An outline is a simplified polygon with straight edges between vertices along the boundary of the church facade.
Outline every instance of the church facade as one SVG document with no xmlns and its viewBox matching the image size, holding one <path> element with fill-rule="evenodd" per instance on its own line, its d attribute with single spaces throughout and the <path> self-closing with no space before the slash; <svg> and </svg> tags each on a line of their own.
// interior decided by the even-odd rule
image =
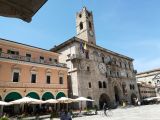
<svg viewBox="0 0 160 120">
<path fill-rule="evenodd" d="M 76 14 L 76 26 L 77 36 L 72 38 L 57 46 L 51 49 L 52 51 L 60 53 L 59 58 L 60 62 L 66 63 L 69 69 L 68 73 L 69 87 L 68 96 L 74 98 L 81 96 L 89 98 L 95 100 L 94 105 L 97 105 L 101 109 L 104 103 L 106 103 L 113 106 L 119 104 L 123 101 L 125 101 L 130 104 L 134 104 L 135 99 L 139 97 L 138 89 L 135 76 L 136 73 L 133 67 L 133 59 L 129 57 L 120 54 L 101 47 L 96 44 L 96 39 L 95 35 L 93 18 L 93 14 L 84 7 L 81 11 Z M 86 103 L 88 107 L 92 107 L 93 103 L 87 102 L 83 103 L 83 107 Z"/>
</svg>

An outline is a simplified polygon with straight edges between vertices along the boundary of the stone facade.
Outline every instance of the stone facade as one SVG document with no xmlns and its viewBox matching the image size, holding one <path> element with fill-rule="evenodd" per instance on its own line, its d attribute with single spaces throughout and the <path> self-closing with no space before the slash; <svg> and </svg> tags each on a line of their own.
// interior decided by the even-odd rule
<svg viewBox="0 0 160 120">
<path fill-rule="evenodd" d="M 137 82 L 143 82 L 147 84 L 149 84 L 155 87 L 156 95 L 156 96 L 160 96 L 160 69 L 154 69 L 149 71 L 138 73 L 136 76 Z"/>
<path fill-rule="evenodd" d="M 133 67 L 133 59 L 123 55 L 119 54 L 96 45 L 96 40 L 94 31 L 93 16 L 92 12 L 90 12 L 84 7 L 76 16 L 76 20 L 77 36 L 70 39 L 56 47 L 50 50 L 60 53 L 59 60 L 64 63 L 66 63 L 69 69 L 68 74 L 68 78 L 70 82 L 69 85 L 69 96 L 72 97 L 84 96 L 95 100 L 94 104 L 98 106 L 100 110 L 105 102 L 109 105 L 115 106 L 115 104 L 119 104 L 123 101 L 127 101 L 129 103 L 133 103 L 135 98 L 139 98 L 138 89 L 136 82 L 135 75 L 135 71 Z M 87 102 L 87 107 L 91 107 L 93 105 Z"/>
<path fill-rule="evenodd" d="M 143 99 L 152 97 L 156 97 L 156 95 L 155 86 L 154 86 L 150 84 L 148 84 L 144 82 L 138 82 L 138 86 L 139 90 L 140 100 L 143 101 Z"/>
</svg>

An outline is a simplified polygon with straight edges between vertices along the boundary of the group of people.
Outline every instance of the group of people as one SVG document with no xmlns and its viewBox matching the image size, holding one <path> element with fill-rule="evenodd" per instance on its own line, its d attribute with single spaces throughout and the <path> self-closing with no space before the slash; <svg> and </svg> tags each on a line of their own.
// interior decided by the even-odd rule
<svg viewBox="0 0 160 120">
<path fill-rule="evenodd" d="M 62 111 L 60 113 L 60 120 L 72 120 L 71 113 L 67 111 L 64 111 L 62 108 Z"/>
</svg>

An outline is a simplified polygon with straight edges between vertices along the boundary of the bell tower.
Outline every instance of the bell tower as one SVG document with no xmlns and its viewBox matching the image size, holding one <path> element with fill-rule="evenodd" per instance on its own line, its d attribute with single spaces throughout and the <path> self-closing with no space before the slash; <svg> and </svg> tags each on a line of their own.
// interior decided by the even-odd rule
<svg viewBox="0 0 160 120">
<path fill-rule="evenodd" d="M 87 42 L 92 44 L 96 44 L 95 33 L 93 20 L 93 16 L 92 12 L 88 11 L 86 7 L 83 7 L 83 8 L 80 12 L 76 13 L 76 30 L 77 34 L 76 36 L 81 39 Z"/>
</svg>

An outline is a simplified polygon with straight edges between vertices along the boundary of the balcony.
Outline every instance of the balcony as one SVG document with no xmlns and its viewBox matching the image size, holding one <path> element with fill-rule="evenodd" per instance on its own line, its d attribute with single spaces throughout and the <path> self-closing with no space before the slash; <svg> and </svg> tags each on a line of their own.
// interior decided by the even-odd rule
<svg viewBox="0 0 160 120">
<path fill-rule="evenodd" d="M 0 58 L 8 59 L 13 60 L 15 60 L 27 62 L 39 64 L 47 65 L 61 67 L 67 67 L 67 65 L 63 63 L 60 63 L 47 60 L 43 60 L 36 58 L 34 58 L 23 56 L 11 54 L 0 52 Z"/>
<path fill-rule="evenodd" d="M 71 60 L 76 59 L 82 59 L 83 58 L 82 55 L 78 54 L 72 54 L 70 57 Z"/>
<path fill-rule="evenodd" d="M 0 81 L 0 88 L 37 88 L 52 89 L 67 89 L 67 86 L 66 85 L 58 84 L 49 84 L 43 83 L 45 84 L 39 83 L 29 83 L 15 82 L 6 82 Z"/>
</svg>

